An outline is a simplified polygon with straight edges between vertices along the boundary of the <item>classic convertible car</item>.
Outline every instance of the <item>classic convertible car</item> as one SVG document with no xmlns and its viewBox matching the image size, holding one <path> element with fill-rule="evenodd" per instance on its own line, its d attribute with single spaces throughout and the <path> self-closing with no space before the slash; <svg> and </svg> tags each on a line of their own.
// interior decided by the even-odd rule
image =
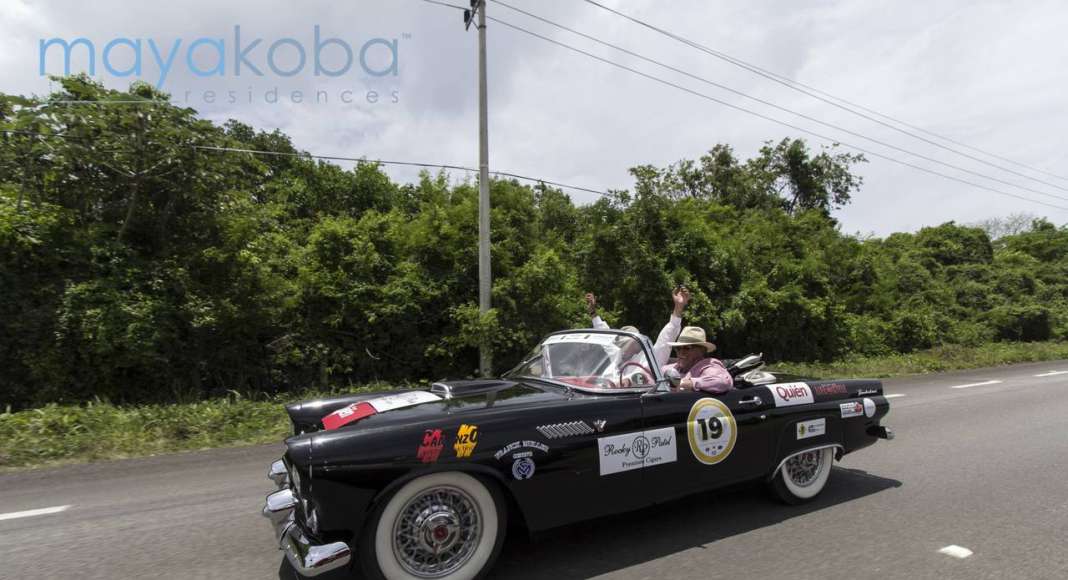
<svg viewBox="0 0 1068 580">
<path fill-rule="evenodd" d="M 287 439 L 285 455 L 271 466 L 268 475 L 280 489 L 268 496 L 264 510 L 289 561 L 304 577 L 351 566 L 361 568 L 366 577 L 387 579 L 474 578 L 486 575 L 499 551 L 509 522 L 535 531 L 645 506 L 743 481 L 764 482 L 783 502 L 798 503 L 813 499 L 826 485 L 834 459 L 893 436 L 880 422 L 890 409 L 878 380 L 794 381 L 762 370 L 759 355 L 727 363 L 738 388 L 722 395 L 675 390 L 652 362 L 652 346 L 644 336 L 609 330 L 574 330 L 550 334 L 519 364 L 500 379 L 440 382 L 425 390 L 407 390 L 313 401 L 287 406 L 295 434 Z"/>
</svg>

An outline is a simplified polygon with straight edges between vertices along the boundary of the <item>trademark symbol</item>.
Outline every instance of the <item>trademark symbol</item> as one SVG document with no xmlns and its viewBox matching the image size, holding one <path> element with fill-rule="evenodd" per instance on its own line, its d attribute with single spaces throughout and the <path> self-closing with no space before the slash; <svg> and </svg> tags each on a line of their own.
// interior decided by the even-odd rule
<svg viewBox="0 0 1068 580">
<path fill-rule="evenodd" d="M 403 33 L 402 32 L 401 38 L 407 40 L 411 40 L 412 36 L 412 34 L 407 32 Z"/>
</svg>

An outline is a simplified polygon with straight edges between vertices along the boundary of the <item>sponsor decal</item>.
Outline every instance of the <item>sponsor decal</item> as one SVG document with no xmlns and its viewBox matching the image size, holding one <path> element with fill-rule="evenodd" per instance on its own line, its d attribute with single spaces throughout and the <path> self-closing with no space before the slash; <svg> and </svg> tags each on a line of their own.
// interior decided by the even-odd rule
<svg viewBox="0 0 1068 580">
<path fill-rule="evenodd" d="M 812 387 L 812 390 L 815 395 L 825 396 L 844 395 L 848 395 L 848 390 L 845 384 L 837 383 L 833 383 L 831 384 L 817 385 Z"/>
<path fill-rule="evenodd" d="M 369 416 L 376 414 L 377 412 L 369 403 L 365 402 L 356 403 L 335 411 L 323 417 L 322 422 L 325 430 L 334 430 Z"/>
<path fill-rule="evenodd" d="M 677 458 L 674 427 L 630 433 L 602 438 L 598 438 L 600 476 L 674 462 Z"/>
<path fill-rule="evenodd" d="M 879 393 L 877 389 L 862 389 L 857 391 L 857 396 L 871 395 L 875 395 Z"/>
<path fill-rule="evenodd" d="M 423 463 L 433 463 L 437 461 L 444 447 L 443 437 L 441 429 L 427 429 L 424 434 L 422 443 L 417 452 L 417 458 Z"/>
<path fill-rule="evenodd" d="M 457 431 L 456 442 L 453 447 L 456 453 L 456 457 L 461 458 L 470 457 L 477 445 L 478 433 L 478 425 L 472 425 L 462 424 Z"/>
<path fill-rule="evenodd" d="M 775 400 L 775 407 L 783 407 L 804 404 L 810 404 L 814 402 L 813 394 L 811 389 L 806 383 L 800 382 L 786 383 L 768 385 L 767 387 L 771 392 Z"/>
<path fill-rule="evenodd" d="M 494 454 L 494 458 L 499 460 L 510 453 L 524 449 L 528 449 L 535 450 L 547 453 L 550 450 L 548 446 L 540 442 L 527 440 L 515 441 L 506 445 Z M 513 459 L 521 456 L 518 453 L 512 456 Z"/>
<path fill-rule="evenodd" d="M 535 469 L 535 462 L 529 457 L 524 457 L 514 460 L 512 470 L 513 477 L 517 480 L 524 480 L 529 479 L 534 475 Z"/>
<path fill-rule="evenodd" d="M 690 449 L 697 460 L 705 465 L 714 465 L 727 458 L 735 445 L 737 434 L 737 424 L 729 408 L 716 398 L 702 398 L 695 402 L 688 415 L 687 430 Z"/>
<path fill-rule="evenodd" d="M 353 404 L 329 414 L 322 419 L 324 429 L 329 430 L 337 429 L 360 419 L 379 413 L 400 408 L 412 406 L 427 402 L 440 401 L 442 397 L 423 391 L 413 391 L 411 392 L 385 396 Z"/>
<path fill-rule="evenodd" d="M 820 436 L 826 434 L 826 419 L 822 418 L 821 419 L 799 422 L 797 425 L 797 440 Z"/>
<path fill-rule="evenodd" d="M 848 418 L 860 416 L 865 414 L 864 405 L 858 401 L 845 403 L 840 403 L 841 418 Z"/>
<path fill-rule="evenodd" d="M 423 391 L 412 391 L 410 392 L 397 394 L 380 397 L 367 401 L 379 414 L 391 410 L 418 405 L 423 403 L 439 401 L 443 399 L 435 394 Z"/>
<path fill-rule="evenodd" d="M 863 401 L 864 412 L 867 418 L 872 418 L 876 411 L 876 403 L 872 399 L 868 398 L 864 398 Z"/>
</svg>

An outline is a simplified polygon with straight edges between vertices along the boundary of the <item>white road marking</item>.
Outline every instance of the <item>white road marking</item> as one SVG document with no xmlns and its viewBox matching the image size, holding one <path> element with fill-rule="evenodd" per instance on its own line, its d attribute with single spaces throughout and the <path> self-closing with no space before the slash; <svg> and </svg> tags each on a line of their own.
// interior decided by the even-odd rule
<svg viewBox="0 0 1068 580">
<path fill-rule="evenodd" d="M 956 389 L 961 389 L 982 386 L 997 384 L 1004 382 L 1000 380 L 992 380 L 988 381 L 954 386 L 949 388 Z"/>
<path fill-rule="evenodd" d="M 898 393 L 899 394 L 887 394 L 883 396 L 888 399 L 892 398 L 905 397 L 906 395 L 907 394 L 902 394 Z"/>
<path fill-rule="evenodd" d="M 46 508 L 1 514 L 0 515 L 0 521 L 14 519 L 39 516 L 59 513 L 65 511 L 71 507 L 71 505 L 65 505 L 61 506 L 58 506 Z"/>
<path fill-rule="evenodd" d="M 961 559 L 965 559 L 973 554 L 972 550 L 956 545 L 949 545 L 939 550 L 940 553 Z"/>
<path fill-rule="evenodd" d="M 1068 371 L 1052 371 L 1050 372 L 1033 375 L 1035 377 L 1046 377 L 1059 375 L 1068 374 Z"/>
</svg>

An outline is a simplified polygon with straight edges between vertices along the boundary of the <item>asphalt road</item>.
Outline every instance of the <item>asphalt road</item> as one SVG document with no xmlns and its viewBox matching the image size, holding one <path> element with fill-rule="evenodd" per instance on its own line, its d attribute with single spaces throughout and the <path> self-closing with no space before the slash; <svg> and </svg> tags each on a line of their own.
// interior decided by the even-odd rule
<svg viewBox="0 0 1068 580">
<path fill-rule="evenodd" d="M 617 578 L 621 579 L 862 578 L 1068 578 L 1068 360 L 885 381 L 887 393 L 894 395 L 891 413 L 884 423 L 894 429 L 898 437 L 846 457 L 835 469 L 823 494 L 812 504 L 792 508 L 771 501 L 759 488 L 711 492 L 654 508 L 557 529 L 535 539 L 509 538 L 493 578 Z M 259 511 L 270 484 L 265 478 L 266 466 L 280 455 L 280 446 L 261 446 L 42 470 L 0 476 L 0 579 L 203 578 L 262 579 L 293 578 Z M 961 546 L 973 553 L 964 559 L 939 552 L 949 546 Z"/>
</svg>

